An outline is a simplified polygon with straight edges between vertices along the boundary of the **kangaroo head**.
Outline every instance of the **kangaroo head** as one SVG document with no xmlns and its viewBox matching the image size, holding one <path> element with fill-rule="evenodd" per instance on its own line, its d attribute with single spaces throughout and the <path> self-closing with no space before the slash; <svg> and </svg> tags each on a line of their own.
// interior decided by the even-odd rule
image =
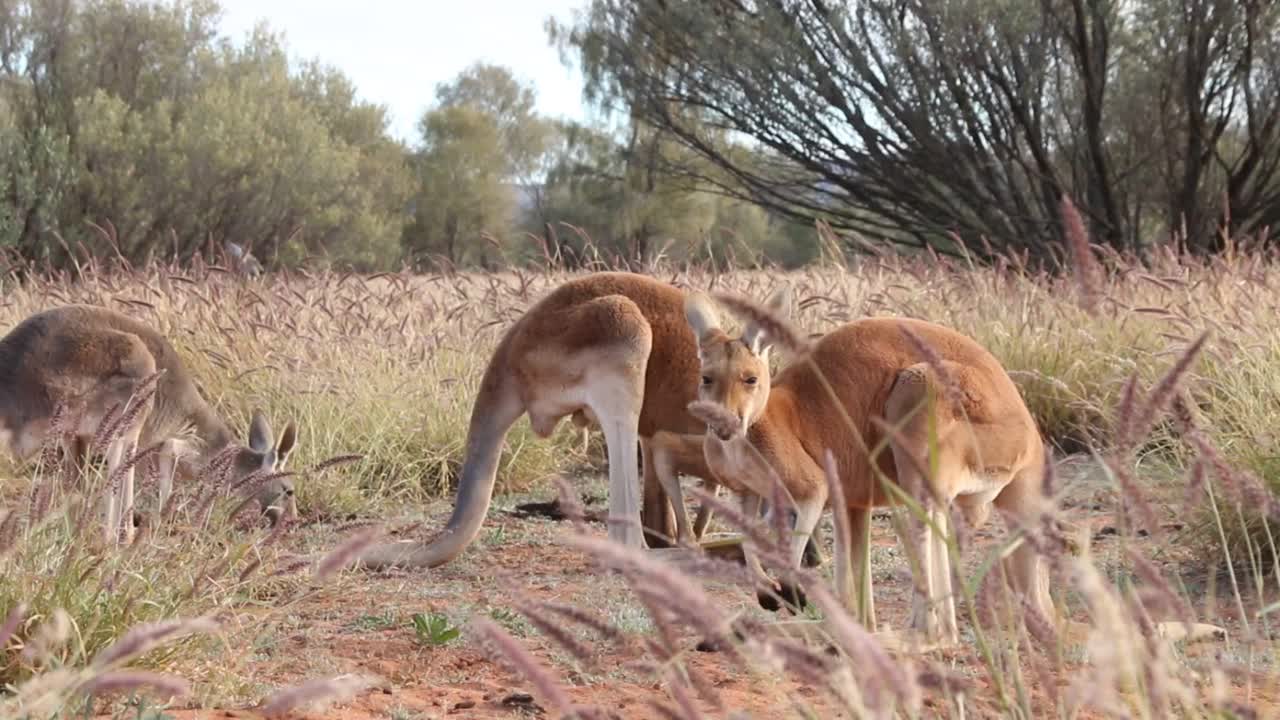
<svg viewBox="0 0 1280 720">
<path fill-rule="evenodd" d="M 283 471 L 288 457 L 296 447 L 297 431 L 293 422 L 289 422 L 284 429 L 278 443 L 275 442 L 270 424 L 260 411 L 254 410 L 248 432 L 248 446 L 240 448 L 235 461 L 235 470 L 239 478 L 257 471 L 269 473 Z M 296 516 L 296 505 L 293 481 L 289 478 L 277 478 L 257 486 L 252 491 L 261 509 L 273 525 L 280 520 L 286 510 Z"/>
<path fill-rule="evenodd" d="M 701 376 L 698 394 L 699 400 L 717 403 L 730 411 L 741 423 L 744 431 L 752 425 L 764 411 L 771 389 L 769 361 L 772 339 L 767 337 L 760 323 L 750 319 L 738 337 L 732 337 L 724 331 L 710 299 L 700 292 L 688 295 L 685 305 L 686 319 L 698 340 L 698 349 L 701 366 Z M 790 288 L 783 286 L 771 294 L 765 304 L 768 309 L 785 318 L 790 312 L 791 297 Z"/>
</svg>

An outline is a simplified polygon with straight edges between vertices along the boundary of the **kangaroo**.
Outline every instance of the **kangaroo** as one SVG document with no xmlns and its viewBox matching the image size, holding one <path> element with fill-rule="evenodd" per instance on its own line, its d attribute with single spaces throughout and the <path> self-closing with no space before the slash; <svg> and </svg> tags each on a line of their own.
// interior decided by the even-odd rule
<svg viewBox="0 0 1280 720">
<path fill-rule="evenodd" d="M 718 484 L 706 466 L 702 451 L 702 435 L 689 435 L 660 431 L 641 443 L 642 463 L 646 462 L 654 466 L 654 471 L 659 478 L 676 478 L 680 475 L 688 475 L 703 479 L 704 489 L 713 494 L 718 490 Z M 710 507 L 705 505 L 700 507 L 695 521 L 690 525 L 679 483 L 674 484 L 674 494 L 669 482 L 664 481 L 658 486 L 667 493 L 673 507 L 678 534 L 678 544 L 688 545 L 696 543 L 703 535 L 711 517 Z M 593 423 L 585 409 L 575 412 L 571 417 L 571 422 L 583 432 L 583 454 L 588 453 L 590 437 L 589 433 Z"/>
<path fill-rule="evenodd" d="M 798 566 L 804 546 L 828 501 L 828 486 L 823 469 L 825 453 L 832 452 L 846 505 L 832 511 L 847 513 L 851 544 L 836 543 L 836 586 L 842 600 L 869 627 L 875 628 L 869 569 L 869 528 L 871 508 L 894 503 L 876 471 L 906 490 L 914 488 L 932 523 L 945 532 L 953 502 L 972 526 L 984 524 L 993 503 L 1022 521 L 1037 521 L 1045 505 L 1041 485 L 1045 452 L 1039 430 L 1012 381 L 995 357 L 967 336 L 934 324 L 913 319 L 867 318 L 844 325 L 811 344 L 807 359 L 791 363 L 771 380 L 767 355 L 776 338 L 767 337 L 766 326 L 790 314 L 790 290 L 784 286 L 766 300 L 768 312 L 749 320 L 738 338 L 725 334 L 709 297 L 691 293 L 686 304 L 687 321 L 698 338 L 700 363 L 699 399 L 726 408 L 725 418 L 704 435 L 705 461 L 723 485 L 740 496 L 744 516 L 755 517 L 763 498 L 771 497 L 773 478 L 780 480 L 794 503 L 794 535 L 789 548 L 793 566 Z M 913 571 L 915 584 L 910 627 L 931 642 L 958 643 L 949 558 L 944 539 L 926 525 L 912 540 L 923 568 Z M 1047 565 L 1025 540 L 1004 560 L 1008 581 L 1046 618 L 1056 618 L 1049 595 Z M 933 350 L 950 387 L 903 331 L 904 326 Z M 767 580 L 757 557 L 744 545 L 750 569 Z M 936 438 L 933 477 L 921 476 L 930 465 L 930 433 Z M 888 447 L 871 466 L 869 450 L 885 442 Z"/>
<path fill-rule="evenodd" d="M 234 433 L 206 402 L 176 351 L 161 334 L 144 324 L 115 311 L 88 305 L 67 305 L 31 315 L 0 340 L 0 440 L 20 462 L 32 457 L 55 429 L 53 415 L 60 404 L 71 409 L 77 425 L 64 430 L 63 451 L 78 470 L 85 468 L 92 439 L 113 408 L 123 409 L 142 382 L 161 370 L 154 393 L 105 451 L 108 479 L 139 448 L 159 443 L 159 508 L 165 508 L 180 461 L 195 456 L 206 460 L 236 442 Z M 253 472 L 282 470 L 297 441 L 296 427 L 290 421 L 275 446 L 270 425 L 260 412 L 255 411 L 249 426 L 247 447 L 238 447 L 232 467 L 238 479 Z M 126 541 L 133 535 L 134 469 L 130 466 L 122 471 L 119 486 L 107 492 L 104 501 L 108 540 L 118 539 L 123 517 Z M 254 492 L 259 505 L 274 525 L 285 512 L 296 514 L 293 483 L 283 477 L 266 483 Z"/>
<path fill-rule="evenodd" d="M 699 372 L 697 340 L 684 318 L 686 291 L 648 276 L 623 272 L 599 272 L 567 281 L 534 304 L 505 332 L 486 367 L 472 411 L 454 509 L 442 533 L 431 543 L 407 540 L 376 545 L 366 550 L 357 562 L 367 568 L 440 566 L 458 556 L 478 535 L 492 498 L 501 447 L 511 426 L 526 412 L 535 435 L 550 437 L 561 419 L 568 417 L 580 428 L 593 424 L 601 428 L 606 442 L 609 483 L 609 538 L 632 547 L 662 547 L 671 536 L 672 521 L 685 511 L 681 503 L 673 507 L 656 475 L 652 438 L 660 432 L 700 437 L 706 427 L 687 412 L 687 405 L 695 399 Z M 637 446 L 644 462 L 643 509 L 639 500 L 640 474 Z M 697 461 L 698 468 L 681 470 L 690 474 L 701 470 L 704 463 Z"/>
<path fill-rule="evenodd" d="M 705 460 L 702 435 L 691 435 L 660 431 L 650 439 L 650 454 L 655 474 L 663 489 L 675 509 L 677 545 L 695 545 L 703 536 L 711 518 L 710 506 L 701 506 L 694 521 L 690 524 L 679 479 L 680 474 L 702 478 L 705 491 L 714 495 L 720 486 Z"/>
</svg>

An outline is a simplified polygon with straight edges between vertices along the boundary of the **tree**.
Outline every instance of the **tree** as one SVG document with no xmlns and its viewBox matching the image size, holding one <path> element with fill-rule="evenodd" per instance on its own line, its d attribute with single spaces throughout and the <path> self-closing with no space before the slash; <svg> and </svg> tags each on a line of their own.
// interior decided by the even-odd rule
<svg viewBox="0 0 1280 720">
<path fill-rule="evenodd" d="M 450 106 L 429 111 L 419 124 L 424 143 L 415 163 L 418 175 L 418 190 L 415 197 L 414 219 L 405 232 L 405 247 L 417 260 L 442 257 L 450 266 L 485 259 L 483 235 L 500 236 L 511 223 L 515 200 L 512 187 L 506 182 L 510 164 L 500 142 L 501 133 L 493 118 L 482 110 L 471 106 Z"/>
<path fill-rule="evenodd" d="M 487 115 L 495 125 L 501 146 L 508 159 L 507 176 L 512 182 L 528 183 L 538 174 L 554 128 L 552 124 L 539 116 L 536 111 L 536 93 L 532 86 L 520 83 L 508 68 L 484 63 L 475 63 L 462 71 L 454 80 L 438 87 L 436 93 L 438 108 L 470 107 Z"/>
<path fill-rule="evenodd" d="M 689 151 L 642 127 L 628 127 L 621 138 L 605 130 L 568 123 L 561 126 L 547 177 L 545 199 L 537 217 L 550 254 L 566 265 L 579 266 L 596 257 L 609 262 L 626 261 L 646 265 L 661 255 L 675 261 L 691 260 L 758 264 L 768 260 L 795 266 L 813 257 L 811 251 L 795 243 L 793 234 L 780 231 L 782 222 L 751 203 L 714 192 L 714 188 L 686 174 L 669 173 L 671 166 L 697 166 L 697 160 Z"/>
<path fill-rule="evenodd" d="M 419 179 L 413 222 L 406 229 L 404 243 L 409 252 L 419 259 L 435 256 L 453 264 L 477 262 L 487 266 L 493 262 L 489 251 L 507 252 L 521 199 L 532 196 L 535 210 L 545 204 L 540 185 L 554 127 L 535 112 L 536 96 L 532 87 L 518 81 L 509 69 L 478 62 L 462 71 L 455 79 L 436 88 L 437 105 L 428 111 L 419 124 L 423 144 L 415 159 Z"/>
<path fill-rule="evenodd" d="M 853 3 L 812 0 L 595 0 L 571 28 L 550 23 L 551 40 L 576 55 L 586 72 L 588 98 L 603 105 L 621 105 L 635 118 L 677 140 L 719 172 L 679 167 L 728 192 L 794 218 L 819 218 L 888 243 L 958 252 L 954 238 L 981 257 L 988 242 L 998 250 L 1021 250 L 1047 260 L 1054 240 L 1063 238 L 1058 209 L 1062 195 L 1072 195 L 1087 216 L 1096 239 L 1120 250 L 1141 250 L 1145 231 L 1164 235 L 1186 223 L 1188 235 L 1202 249 L 1211 249 L 1219 223 L 1230 233 L 1255 232 L 1276 220 L 1280 112 L 1280 8 L 1270 3 L 1211 0 L 869 0 Z M 747 153 L 715 142 L 727 132 L 751 141 Z M 1130 90 L 1152 102 L 1134 104 Z M 1229 220 L 1219 198 L 1231 200 Z"/>
<path fill-rule="evenodd" d="M 586 260 L 588 238 L 605 262 L 649 262 L 665 244 L 699 237 L 709 229 L 714 212 L 711 197 L 697 192 L 695 184 L 662 172 L 659 155 L 674 148 L 643 128 L 631 127 L 622 140 L 600 130 L 568 124 L 562 128 L 565 141 L 548 174 L 548 202 L 543 211 L 543 223 L 561 228 L 554 233 L 562 254 Z"/>
<path fill-rule="evenodd" d="M 318 254 L 341 266 L 363 269 L 388 266 L 397 259 L 410 178 L 403 146 L 389 138 L 385 108 L 357 101 L 345 76 L 312 63 L 295 74 L 280 39 L 261 27 L 240 47 L 216 36 L 217 5 L 212 1 L 149 2 L 141 0 L 31 0 L 0 5 L 0 118 L 0 240 L 26 258 L 66 264 L 66 247 L 138 262 L 152 256 L 185 258 L 222 242 L 235 242 L 269 263 L 288 264 Z"/>
</svg>

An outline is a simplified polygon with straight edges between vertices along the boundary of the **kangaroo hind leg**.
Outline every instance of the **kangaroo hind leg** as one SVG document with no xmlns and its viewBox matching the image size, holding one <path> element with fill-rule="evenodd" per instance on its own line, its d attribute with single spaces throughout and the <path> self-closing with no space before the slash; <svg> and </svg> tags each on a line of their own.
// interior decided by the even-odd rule
<svg viewBox="0 0 1280 720">
<path fill-rule="evenodd" d="M 156 372 L 155 359 L 139 337 L 126 333 L 111 333 L 102 344 L 103 351 L 109 359 L 102 361 L 114 366 L 114 371 L 94 393 L 93 402 L 99 418 L 104 417 L 110 408 L 118 408 L 112 422 L 119 422 L 108 442 L 106 453 L 106 473 L 107 487 L 105 491 L 106 537 L 110 543 L 118 538 L 123 522 L 126 542 L 132 539 L 134 530 L 133 518 L 135 473 L 134 458 L 143 426 L 154 403 L 153 398 L 141 403 L 137 395 L 144 380 Z"/>
<path fill-rule="evenodd" d="M 580 337 L 582 348 L 578 361 L 582 363 L 585 387 L 585 402 L 602 429 L 607 445 L 609 481 L 609 538 L 630 547 L 644 547 L 645 542 L 640 520 L 641 496 L 639 465 L 639 420 L 644 400 L 644 380 L 652 344 L 652 330 L 636 304 L 625 296 L 613 295 L 594 299 L 576 309 L 574 336 L 591 332 L 591 336 Z"/>
<path fill-rule="evenodd" d="M 894 432 L 890 439 L 897 484 L 923 509 L 923 516 L 911 523 L 912 573 L 914 590 L 910 626 L 929 643 L 958 643 L 958 635 L 952 586 L 949 547 L 949 506 L 955 495 L 954 483 L 961 460 L 946 441 L 954 421 L 942 419 L 950 413 L 938 412 L 945 397 L 928 364 L 921 363 L 907 368 L 899 373 L 885 406 L 885 419 Z"/>
<path fill-rule="evenodd" d="M 836 587 L 845 608 L 851 611 L 856 619 L 872 632 L 876 631 L 876 624 L 870 562 L 870 545 L 871 507 L 854 507 L 847 510 L 850 537 L 847 549 L 837 540 L 834 555 Z"/>
</svg>

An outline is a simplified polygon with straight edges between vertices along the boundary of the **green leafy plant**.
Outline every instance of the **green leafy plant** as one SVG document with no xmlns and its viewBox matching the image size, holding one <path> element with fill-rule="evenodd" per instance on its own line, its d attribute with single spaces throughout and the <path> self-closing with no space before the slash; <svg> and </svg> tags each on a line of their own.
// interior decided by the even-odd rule
<svg viewBox="0 0 1280 720">
<path fill-rule="evenodd" d="M 419 643 L 435 647 L 443 646 L 457 638 L 460 634 L 460 630 L 456 627 L 451 625 L 447 617 L 441 613 L 416 613 L 411 616 L 416 636 Z"/>
</svg>

